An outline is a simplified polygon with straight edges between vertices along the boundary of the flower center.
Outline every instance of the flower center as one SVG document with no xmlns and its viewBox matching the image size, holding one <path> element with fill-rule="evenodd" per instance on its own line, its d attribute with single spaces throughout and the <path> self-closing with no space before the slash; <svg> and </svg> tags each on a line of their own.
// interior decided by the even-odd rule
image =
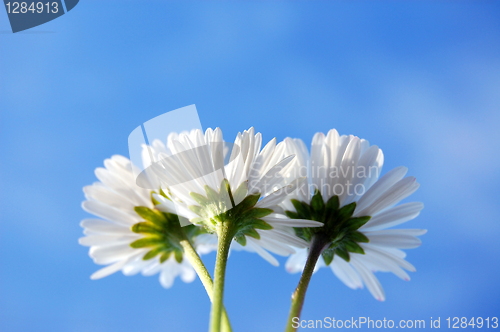
<svg viewBox="0 0 500 332">
<path fill-rule="evenodd" d="M 328 266 L 337 255 L 349 263 L 350 257 L 350 252 L 364 254 L 364 249 L 357 243 L 366 243 L 370 241 L 365 235 L 357 230 L 370 220 L 371 216 L 352 217 L 356 207 L 356 203 L 354 202 L 339 208 L 339 196 L 333 196 L 325 203 L 320 193 L 317 189 L 309 204 L 305 202 L 292 199 L 291 201 L 294 206 L 296 211 L 286 211 L 286 215 L 290 218 L 295 219 L 305 219 L 318 221 L 324 223 L 323 227 L 294 228 L 296 235 L 301 238 L 310 243 L 312 240 L 313 236 L 320 236 L 325 242 L 325 248 L 322 253 L 325 262 Z"/>
</svg>

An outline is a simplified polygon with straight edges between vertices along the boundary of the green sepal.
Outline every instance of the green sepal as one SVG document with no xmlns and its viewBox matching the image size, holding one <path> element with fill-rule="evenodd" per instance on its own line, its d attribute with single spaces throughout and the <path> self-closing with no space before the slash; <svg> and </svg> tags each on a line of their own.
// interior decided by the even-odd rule
<svg viewBox="0 0 500 332">
<path fill-rule="evenodd" d="M 305 228 L 307 227 L 302 228 L 298 227 L 294 227 L 295 235 L 309 243 L 310 239 L 311 240 L 314 230 L 311 228 Z"/>
<path fill-rule="evenodd" d="M 160 237 L 147 237 L 136 240 L 129 245 L 133 248 L 140 248 L 157 246 L 159 244 L 164 244 L 164 240 Z"/>
<path fill-rule="evenodd" d="M 337 248 L 342 241 L 343 241 L 346 236 L 346 233 L 343 231 L 339 231 L 332 240 L 331 248 Z"/>
<path fill-rule="evenodd" d="M 245 213 L 245 218 L 253 218 L 258 219 L 267 216 L 275 211 L 271 210 L 273 209 L 263 208 L 253 208 Z"/>
<path fill-rule="evenodd" d="M 273 229 L 273 226 L 272 226 L 268 223 L 263 220 L 259 219 L 255 219 L 252 223 L 252 226 L 256 229 L 266 230 L 270 230 Z"/>
<path fill-rule="evenodd" d="M 220 200 L 219 193 L 217 192 L 209 186 L 205 184 L 204 188 L 206 193 L 206 198 L 208 199 L 206 204 L 202 204 L 205 205 L 209 203 L 219 202 Z"/>
<path fill-rule="evenodd" d="M 137 233 L 146 234 L 150 234 L 161 235 L 162 233 L 162 228 L 155 224 L 151 222 L 148 222 L 144 221 L 146 222 L 141 222 L 134 224 L 131 228 L 132 232 Z"/>
<path fill-rule="evenodd" d="M 343 259 L 347 262 L 351 261 L 350 260 L 350 257 L 348 252 L 342 249 L 338 248 L 336 248 L 334 252 L 335 252 L 336 256 L 337 255 Z"/>
<path fill-rule="evenodd" d="M 179 263 L 181 263 L 183 259 L 183 253 L 181 251 L 177 250 L 174 251 L 175 260 Z"/>
<path fill-rule="evenodd" d="M 160 264 L 165 262 L 170 257 L 171 253 L 171 251 L 166 251 L 165 253 L 164 251 L 160 257 Z"/>
<path fill-rule="evenodd" d="M 253 208 L 257 203 L 260 197 L 260 194 L 256 194 L 254 195 L 249 195 L 244 198 L 235 208 L 236 209 L 240 212 L 246 211 Z"/>
<path fill-rule="evenodd" d="M 209 217 L 206 212 L 206 211 L 203 207 L 196 205 L 191 205 L 187 207 L 190 209 L 188 210 L 190 210 L 196 214 L 202 217 L 202 220 L 208 219 Z"/>
<path fill-rule="evenodd" d="M 327 201 L 326 205 L 326 209 L 329 210 L 335 211 L 338 210 L 339 206 L 339 199 L 337 195 L 333 196 Z"/>
<path fill-rule="evenodd" d="M 244 230 L 243 234 L 251 237 L 256 239 L 260 239 L 260 234 L 253 228 L 248 228 Z"/>
<path fill-rule="evenodd" d="M 298 213 L 290 211 L 286 210 L 288 211 L 285 211 L 285 213 L 289 218 L 294 219 L 300 219 Z"/>
<path fill-rule="evenodd" d="M 334 257 L 334 250 L 325 250 L 324 252 L 323 250 L 322 256 L 324 260 L 326 265 L 328 266 L 333 261 Z"/>
<path fill-rule="evenodd" d="M 347 251 L 355 253 L 364 254 L 366 254 L 365 253 L 362 247 L 357 244 L 356 242 L 352 241 L 346 241 L 345 243 L 345 247 Z"/>
<path fill-rule="evenodd" d="M 202 195 L 195 192 L 191 192 L 190 195 L 196 202 L 202 206 L 206 206 L 208 203 L 208 201 L 206 197 Z"/>
<path fill-rule="evenodd" d="M 229 197 L 231 201 L 231 206 L 234 207 L 234 199 L 232 196 L 232 194 L 229 182 L 227 179 L 223 179 L 223 180 L 221 183 L 219 193 L 219 199 L 222 197 Z"/>
<path fill-rule="evenodd" d="M 355 241 L 356 242 L 367 243 L 369 242 L 369 238 L 367 237 L 362 233 L 358 231 L 354 232 L 351 232 L 349 236 L 351 240 Z"/>
<path fill-rule="evenodd" d="M 245 197 L 248 191 L 247 186 L 245 182 L 244 182 L 240 184 L 240 185 L 233 194 L 233 198 Z"/>
<path fill-rule="evenodd" d="M 149 260 L 157 256 L 162 250 L 162 248 L 161 247 L 157 247 L 149 251 L 143 256 L 143 260 Z"/>
<path fill-rule="evenodd" d="M 325 203 L 324 202 L 321 194 L 319 190 L 316 189 L 316 191 L 311 200 L 310 205 L 313 211 L 317 213 L 319 213 L 323 211 L 325 207 Z"/>
<path fill-rule="evenodd" d="M 152 222 L 159 225 L 163 225 L 166 221 L 166 219 L 164 215 L 160 211 L 151 209 L 147 207 L 143 206 L 138 206 L 134 208 L 135 212 L 144 219 Z"/>
<path fill-rule="evenodd" d="M 356 203 L 354 202 L 352 203 L 351 203 L 342 207 L 338 212 L 338 218 L 339 222 L 342 222 L 350 218 L 351 218 L 352 214 L 353 214 L 356 207 Z"/>
<path fill-rule="evenodd" d="M 369 216 L 363 216 L 365 217 L 360 217 L 352 218 L 347 221 L 348 225 L 348 228 L 351 230 L 356 230 L 358 229 L 369 221 L 372 218 Z"/>
<path fill-rule="evenodd" d="M 243 235 L 239 235 L 235 237 L 236 242 L 243 246 L 246 246 L 246 237 Z"/>
<path fill-rule="evenodd" d="M 311 213 L 310 209 L 308 205 L 295 199 L 291 199 L 291 201 L 294 207 L 297 212 L 297 214 L 301 216 L 303 220 L 304 219 L 311 219 Z"/>
</svg>

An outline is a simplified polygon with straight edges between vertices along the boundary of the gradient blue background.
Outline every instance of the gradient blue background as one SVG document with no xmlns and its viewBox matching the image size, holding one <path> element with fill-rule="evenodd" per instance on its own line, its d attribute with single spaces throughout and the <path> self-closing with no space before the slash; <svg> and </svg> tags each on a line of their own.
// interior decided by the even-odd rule
<svg viewBox="0 0 500 332">
<path fill-rule="evenodd" d="M 349 290 L 326 268 L 313 277 L 303 313 L 305 319 L 368 317 L 375 319 L 424 319 L 453 316 L 477 317 L 500 316 L 499 263 L 500 210 L 498 189 L 500 184 L 500 7 L 498 2 L 260 2 L 196 2 L 128 1 L 82 1 L 68 15 L 22 33 L 11 34 L 5 11 L 0 9 L 0 161 L 1 165 L 0 262 L 0 331 L 205 331 L 210 306 L 199 280 L 187 285 L 177 279 L 173 288 L 165 291 L 155 277 L 126 277 L 119 273 L 95 282 L 88 278 L 97 268 L 76 240 L 83 234 L 78 222 L 90 216 L 81 209 L 82 187 L 96 181 L 93 170 L 114 154 L 128 155 L 127 136 L 136 126 L 162 113 L 196 103 L 203 128 L 220 126 L 230 141 L 237 132 L 252 126 L 263 133 L 265 140 L 290 136 L 310 141 L 315 132 L 337 128 L 341 134 L 354 134 L 382 147 L 386 157 L 384 172 L 405 164 L 422 185 L 412 199 L 426 203 L 422 215 L 406 225 L 411 228 L 428 228 L 420 249 L 408 250 L 408 259 L 418 270 L 407 283 L 390 274 L 378 273 L 388 298 L 383 304 L 373 299 L 367 290 Z M 254 254 L 235 252 L 229 260 L 226 303 L 235 331 L 282 331 L 287 315 L 290 295 L 299 277 L 272 266 Z M 207 255 L 207 264 L 213 267 L 214 255 Z"/>
</svg>

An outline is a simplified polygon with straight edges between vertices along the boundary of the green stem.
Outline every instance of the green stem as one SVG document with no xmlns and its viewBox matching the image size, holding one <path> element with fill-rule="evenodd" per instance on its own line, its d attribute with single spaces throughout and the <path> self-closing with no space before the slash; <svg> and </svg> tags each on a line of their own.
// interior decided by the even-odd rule
<svg viewBox="0 0 500 332">
<path fill-rule="evenodd" d="M 213 301 L 213 282 L 211 277 L 203 262 L 197 252 L 194 248 L 190 241 L 186 238 L 185 240 L 179 241 L 182 247 L 187 258 L 193 267 L 201 281 L 204 287 L 211 302 Z M 231 332 L 232 330 L 230 323 L 229 318 L 224 307 L 222 310 L 222 331 Z"/>
<path fill-rule="evenodd" d="M 232 229 L 230 220 L 226 221 L 221 221 L 217 228 L 218 240 L 218 245 L 215 269 L 214 278 L 213 296 L 210 320 L 210 332 L 219 332 L 221 324 L 221 315 L 223 307 L 223 298 L 226 266 L 230 245 L 235 233 Z"/>
<path fill-rule="evenodd" d="M 312 239 L 308 257 L 303 271 L 297 287 L 292 296 L 292 301 L 286 328 L 285 332 L 293 332 L 297 330 L 297 323 L 300 317 L 308 286 L 318 260 L 327 243 L 324 241 L 323 237 L 316 235 Z"/>
</svg>

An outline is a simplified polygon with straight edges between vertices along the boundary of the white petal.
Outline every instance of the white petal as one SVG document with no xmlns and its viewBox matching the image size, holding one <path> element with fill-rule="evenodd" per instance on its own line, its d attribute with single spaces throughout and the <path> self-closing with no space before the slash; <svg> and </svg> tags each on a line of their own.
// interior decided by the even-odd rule
<svg viewBox="0 0 500 332">
<path fill-rule="evenodd" d="M 89 255 L 93 258 L 96 264 L 109 264 L 128 257 L 137 253 L 136 249 L 132 248 L 128 243 L 123 243 L 121 244 L 112 245 L 106 246 L 95 246 L 91 247 L 89 251 Z"/>
<path fill-rule="evenodd" d="M 362 214 L 358 214 L 358 211 L 361 211 L 371 204 L 386 192 L 390 188 L 404 177 L 408 170 L 406 167 L 397 167 L 390 171 L 381 178 L 361 197 L 357 203 L 356 210 L 354 213 L 354 217 L 362 216 Z"/>
<path fill-rule="evenodd" d="M 255 185 L 262 176 L 266 170 L 266 166 L 269 159 L 274 152 L 276 145 L 276 139 L 274 138 L 270 141 L 269 141 L 259 154 L 251 166 L 248 177 L 249 192 L 251 192 Z"/>
<path fill-rule="evenodd" d="M 247 246 L 249 246 L 258 254 L 267 261 L 274 266 L 279 266 L 279 262 L 275 258 L 256 243 L 254 239 L 247 237 Z"/>
<path fill-rule="evenodd" d="M 144 260 L 142 259 L 143 255 L 138 255 L 137 258 L 131 261 L 123 267 L 122 271 L 125 276 L 131 276 L 136 274 L 140 272 L 144 269 L 149 265 L 153 264 L 155 262 L 151 259 L 152 260 Z"/>
<path fill-rule="evenodd" d="M 153 194 L 153 198 L 161 204 L 156 205 L 155 207 L 159 210 L 163 212 L 170 213 L 176 213 L 176 207 L 175 203 L 165 197 L 161 195 L 155 194 Z"/>
<path fill-rule="evenodd" d="M 357 271 L 370 292 L 374 297 L 376 299 L 380 301 L 385 301 L 385 295 L 382 287 L 378 279 L 374 276 L 372 272 L 367 269 L 362 263 L 357 261 L 354 257 L 351 257 L 351 261 L 350 261 L 353 266 Z"/>
<path fill-rule="evenodd" d="M 286 271 L 290 273 L 296 273 L 302 271 L 305 265 L 307 258 L 308 253 L 308 249 L 306 248 L 296 248 L 296 253 L 291 255 L 288 259 L 285 265 Z"/>
<path fill-rule="evenodd" d="M 350 193 L 346 190 L 350 195 L 343 200 L 343 204 L 346 205 L 358 200 L 371 186 L 378 177 L 379 173 L 378 157 L 381 151 L 377 146 L 373 145 L 366 150 L 361 156 L 356 167 L 355 174 L 354 178 L 352 180 Z"/>
<path fill-rule="evenodd" d="M 189 283 L 194 281 L 196 277 L 196 274 L 194 270 L 189 263 L 183 263 L 181 267 L 181 272 L 180 276 L 182 281 L 186 283 Z"/>
<path fill-rule="evenodd" d="M 134 205 L 131 201 L 102 185 L 91 185 L 83 188 L 83 190 L 87 199 L 92 200 L 98 201 L 107 205 L 126 211 L 133 212 Z"/>
<path fill-rule="evenodd" d="M 82 208 L 86 211 L 90 213 L 100 217 L 117 223 L 126 226 L 130 226 L 142 220 L 139 216 L 133 217 L 129 214 L 128 214 L 104 204 L 96 201 L 86 201 L 82 203 Z"/>
<path fill-rule="evenodd" d="M 261 236 L 260 240 L 255 240 L 256 243 L 265 249 L 279 255 L 283 256 L 287 256 L 294 253 L 296 251 L 289 246 L 279 241 L 272 238 L 266 237 L 264 234 L 267 233 L 262 231 L 258 230 L 257 231 Z"/>
<path fill-rule="evenodd" d="M 145 276 L 150 276 L 154 275 L 159 272 L 162 268 L 162 264 L 160 264 L 158 259 L 156 258 L 155 257 L 155 261 L 142 270 L 142 275 Z M 165 261 L 164 265 L 166 263 Z"/>
<path fill-rule="evenodd" d="M 123 260 L 115 263 L 111 265 L 109 265 L 99 270 L 92 274 L 90 278 L 93 280 L 96 280 L 105 277 L 114 273 L 120 270 L 127 262 L 127 260 Z"/>
<path fill-rule="evenodd" d="M 344 153 L 339 169 L 339 173 L 340 177 L 337 182 L 339 184 L 346 189 L 348 183 L 352 184 L 352 180 L 356 175 L 356 168 L 358 160 L 360 156 L 360 152 L 361 148 L 360 143 L 360 139 L 354 136 L 350 141 Z M 343 203 L 348 194 L 348 190 L 343 190 L 339 197 L 340 204 L 343 206 Z M 326 196 L 331 198 L 331 195 Z"/>
<path fill-rule="evenodd" d="M 355 213 L 356 216 L 368 215 L 372 216 L 383 210 L 396 204 L 400 201 L 407 197 L 417 190 L 419 186 L 414 177 L 408 177 L 401 180 L 390 188 L 385 192 L 381 195 L 374 201 L 363 209 L 357 210 Z"/>
<path fill-rule="evenodd" d="M 290 156 L 285 158 L 272 167 L 259 181 L 255 181 L 249 182 L 249 186 L 248 190 L 250 194 L 261 193 L 265 195 L 266 194 L 275 190 L 275 186 L 284 181 L 283 177 L 280 173 L 284 167 L 292 161 L 295 156 Z"/>
<path fill-rule="evenodd" d="M 267 222 L 272 226 L 277 226 L 302 227 L 322 227 L 323 223 L 317 221 L 302 219 L 279 218 L 275 217 L 263 217 L 261 219 Z"/>
<path fill-rule="evenodd" d="M 112 245 L 126 243 L 130 243 L 141 237 L 137 235 L 132 233 L 129 235 L 92 235 L 80 238 L 79 240 L 79 244 L 85 246 L 93 246 Z"/>
<path fill-rule="evenodd" d="M 304 183 L 306 179 L 304 178 L 300 178 L 295 180 L 290 184 L 268 195 L 259 201 L 256 205 L 256 207 L 263 208 L 273 208 L 274 206 L 279 204 L 298 187 Z"/>
<path fill-rule="evenodd" d="M 139 187 L 134 183 L 127 183 L 128 179 L 124 179 L 118 174 L 113 173 L 109 170 L 102 168 L 96 168 L 95 173 L 96 176 L 103 184 L 112 189 L 120 195 L 125 197 L 137 205 L 143 205 L 147 206 L 152 204 L 147 198 L 147 191 Z"/>
<path fill-rule="evenodd" d="M 325 157 L 322 152 L 323 152 L 323 145 L 325 137 L 323 133 L 317 132 L 313 137 L 311 145 L 311 155 L 310 159 L 311 171 L 311 181 L 313 188 L 319 190 L 323 187 L 322 184 L 322 180 L 325 178 L 324 173 L 326 169 L 325 161 Z"/>
<path fill-rule="evenodd" d="M 412 203 L 407 203 L 396 206 L 376 215 L 370 219 L 367 223 L 360 228 L 360 230 L 378 230 L 395 226 L 406 222 L 413 219 L 418 216 L 420 212 L 423 208 L 423 204 L 419 202 L 410 202 Z"/>
<path fill-rule="evenodd" d="M 410 263 L 397 254 L 396 254 L 389 248 L 384 248 L 378 247 L 374 245 L 366 243 L 367 244 L 362 244 L 362 247 L 368 249 L 372 251 L 374 251 L 390 260 L 394 261 L 396 264 L 407 270 L 411 272 L 415 272 L 416 268 Z"/>
<path fill-rule="evenodd" d="M 273 228 L 275 229 L 262 231 L 262 233 L 265 232 L 267 236 L 276 240 L 282 242 L 291 246 L 299 247 L 307 247 L 308 243 L 294 235 L 288 233 L 280 230 L 276 228 Z"/>
<path fill-rule="evenodd" d="M 94 233 L 105 234 L 126 235 L 131 234 L 130 227 L 119 225 L 109 221 L 105 221 L 100 219 L 84 219 L 80 224 L 80 226 L 89 230 Z"/>
<path fill-rule="evenodd" d="M 346 285 L 351 289 L 355 289 L 362 288 L 363 284 L 359 276 L 355 270 L 351 267 L 349 263 L 348 263 L 340 257 L 336 256 L 330 264 L 330 267 L 335 275 Z"/>
<path fill-rule="evenodd" d="M 373 250 L 367 247 L 364 247 L 365 251 L 365 255 L 360 255 L 359 260 L 363 261 L 367 266 L 369 265 L 374 267 L 373 270 L 376 271 L 385 271 L 394 273 L 395 275 L 404 280 L 409 281 L 410 279 L 409 275 L 404 271 L 400 267 L 395 260 L 385 253 L 383 251 Z"/>
<path fill-rule="evenodd" d="M 379 231 L 363 232 L 370 240 L 369 244 L 385 247 L 390 247 L 404 249 L 408 249 L 417 247 L 421 245 L 421 240 L 411 234 L 416 234 L 421 235 L 426 232 L 423 230 L 413 230 L 409 232 L 405 232 L 406 230 L 397 230 L 385 230 Z"/>
<path fill-rule="evenodd" d="M 169 289 L 173 284 L 176 276 L 177 275 L 172 272 L 174 271 L 164 270 L 163 270 L 160 275 L 159 279 L 160 283 L 163 287 Z"/>
</svg>

